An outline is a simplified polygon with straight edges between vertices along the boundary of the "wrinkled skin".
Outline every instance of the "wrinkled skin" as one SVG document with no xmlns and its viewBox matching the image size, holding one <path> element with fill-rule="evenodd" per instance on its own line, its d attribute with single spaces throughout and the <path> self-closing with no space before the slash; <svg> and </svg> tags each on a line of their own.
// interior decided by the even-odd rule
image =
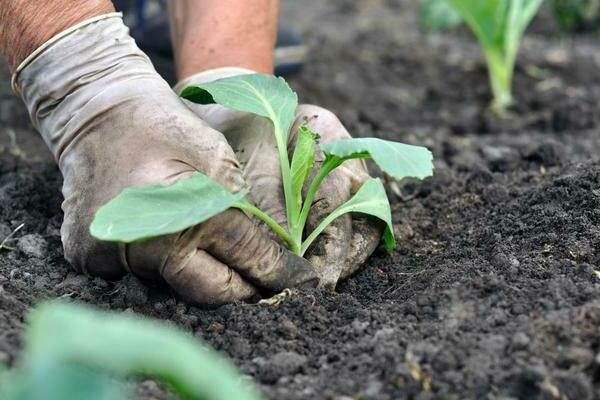
<svg viewBox="0 0 600 400">
<path fill-rule="evenodd" d="M 234 152 L 223 135 L 191 112 L 156 73 L 148 60 L 135 45 L 121 19 L 115 17 L 91 24 L 60 40 L 41 54 L 20 73 L 17 82 L 34 123 L 54 153 L 64 177 L 64 219 L 62 235 L 66 258 L 79 271 L 107 278 L 119 277 L 128 271 L 144 279 L 164 280 L 179 294 L 195 303 L 216 304 L 252 297 L 261 288 L 275 291 L 290 287 L 317 284 L 317 274 L 309 262 L 291 253 L 267 236 L 260 227 L 241 211 L 232 209 L 184 232 L 134 244 L 118 244 L 99 241 L 90 236 L 89 227 L 96 210 L 127 187 L 160 182 L 170 183 L 200 171 L 215 179 L 232 192 L 242 189 L 246 184 Z"/>
<path fill-rule="evenodd" d="M 224 108 L 218 105 L 202 106 L 185 101 L 187 105 L 202 119 L 225 135 L 241 164 L 245 179 L 251 187 L 250 199 L 262 210 L 273 217 L 282 227 L 287 225 L 282 181 L 276 144 L 271 125 L 265 118 Z M 309 249 L 306 256 L 319 272 L 321 286 L 334 290 L 338 280 L 346 278 L 358 270 L 379 244 L 384 227 L 378 219 L 346 214 L 333 222 Z M 332 172 L 323 182 L 316 196 L 307 222 L 306 231 L 310 233 L 328 215 L 352 196 L 370 176 L 363 160 L 349 160 Z M 289 135 L 288 152 L 292 156 L 299 127 L 304 124 L 318 134 L 320 143 L 351 138 L 349 133 L 334 114 L 323 108 L 311 105 L 300 105 L 294 123 Z M 188 85 L 204 83 L 208 74 L 199 74 L 178 84 L 175 90 L 181 90 Z M 317 145 L 313 176 L 325 157 Z M 224 71 L 224 76 L 231 76 L 233 71 Z M 304 189 L 308 188 L 309 178 Z M 216 78 L 212 73 L 210 79 Z"/>
</svg>

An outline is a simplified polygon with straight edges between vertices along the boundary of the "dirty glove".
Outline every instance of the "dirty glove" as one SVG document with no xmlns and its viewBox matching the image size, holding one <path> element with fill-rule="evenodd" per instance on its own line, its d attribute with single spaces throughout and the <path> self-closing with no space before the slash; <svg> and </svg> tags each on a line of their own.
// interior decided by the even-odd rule
<svg viewBox="0 0 600 400">
<path fill-rule="evenodd" d="M 249 199 L 283 226 L 287 226 L 284 195 L 278 153 L 271 125 L 265 118 L 224 108 L 219 105 L 199 105 L 186 101 L 187 105 L 202 119 L 224 134 L 241 164 L 245 179 L 251 187 Z M 380 221 L 374 218 L 346 214 L 334 221 L 311 247 L 306 256 L 319 271 L 321 286 L 333 289 L 339 280 L 347 277 L 358 270 L 375 249 L 380 241 L 384 227 Z M 323 219 L 352 196 L 370 176 L 363 160 L 350 160 L 335 170 L 324 180 L 315 198 L 307 223 L 308 232 L 314 230 Z M 349 134 L 336 116 L 328 110 L 313 105 L 300 105 L 297 111 L 295 121 L 289 135 L 288 149 L 291 156 L 295 144 L 299 127 L 305 124 L 320 136 L 319 143 L 351 138 Z M 188 86 L 206 83 L 214 80 L 254 72 L 238 68 L 220 68 L 195 75 L 184 80 L 176 85 L 175 90 L 179 93 Z M 317 145 L 315 173 L 324 156 Z"/>
<path fill-rule="evenodd" d="M 119 277 L 128 271 L 144 279 L 163 279 L 179 294 L 197 303 L 220 303 L 250 297 L 260 288 L 279 290 L 296 285 L 316 283 L 314 269 L 307 261 L 294 255 L 269 238 L 252 220 L 239 210 L 229 210 L 179 234 L 170 235 L 135 244 L 102 243 L 90 236 L 89 227 L 96 210 L 127 187 L 162 182 L 172 183 L 198 170 L 215 179 L 233 193 L 246 186 L 234 153 L 221 133 L 213 129 L 190 111 L 159 76 L 146 56 L 138 49 L 119 15 L 112 14 L 84 22 L 53 39 L 22 64 L 13 80 L 15 88 L 26 104 L 34 124 L 55 156 L 64 177 L 64 219 L 62 235 L 66 258 L 75 268 L 86 273 L 107 278 Z"/>
</svg>

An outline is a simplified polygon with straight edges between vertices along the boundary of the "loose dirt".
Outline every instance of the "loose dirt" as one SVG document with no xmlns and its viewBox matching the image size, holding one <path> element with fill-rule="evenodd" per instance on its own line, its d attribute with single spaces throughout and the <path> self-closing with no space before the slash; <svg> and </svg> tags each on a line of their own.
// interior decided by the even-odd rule
<svg viewBox="0 0 600 400">
<path fill-rule="evenodd" d="M 339 286 L 336 294 L 303 291 L 275 308 L 233 303 L 213 310 L 189 306 L 162 287 L 147 287 L 131 276 L 114 283 L 75 274 L 64 261 L 60 241 L 60 175 L 28 124 L 24 108 L 9 93 L 6 71 L 0 78 L 0 149 L 0 241 L 22 223 L 25 227 L 7 244 L 15 250 L 0 250 L 0 361 L 14 362 L 19 350 L 24 317 L 29 307 L 42 299 L 64 297 L 113 310 L 130 310 L 172 322 L 203 339 L 227 355 L 273 399 L 569 399 L 573 400 L 600 399 L 600 112 L 599 37 L 561 38 L 547 15 L 539 17 L 524 45 L 515 81 L 516 105 L 510 120 L 499 120 L 485 111 L 489 97 L 486 73 L 477 46 L 465 30 L 429 36 L 417 30 L 414 2 L 392 0 L 311 2 L 286 2 L 284 13 L 305 33 L 313 49 L 308 67 L 292 82 L 304 101 L 320 104 L 336 112 L 356 136 L 375 136 L 429 146 L 436 156 L 436 176 L 423 183 L 403 182 L 391 194 L 399 249 L 390 255 L 380 248 L 359 273 Z M 143 382 L 140 391 L 145 398 L 167 398 L 152 382 Z M 16 133 L 16 146 L 11 143 L 9 132 Z"/>
</svg>

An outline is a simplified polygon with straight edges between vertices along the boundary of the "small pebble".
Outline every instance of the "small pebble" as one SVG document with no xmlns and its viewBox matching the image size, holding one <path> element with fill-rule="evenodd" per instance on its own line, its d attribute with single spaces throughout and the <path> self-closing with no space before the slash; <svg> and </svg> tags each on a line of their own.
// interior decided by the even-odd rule
<svg viewBox="0 0 600 400">
<path fill-rule="evenodd" d="M 41 235 L 37 234 L 27 234 L 17 240 L 17 248 L 27 255 L 33 257 L 43 259 L 47 254 L 47 242 Z"/>
<path fill-rule="evenodd" d="M 280 376 L 287 375 L 291 375 L 299 372 L 302 367 L 307 363 L 307 357 L 291 351 L 285 351 L 277 353 L 270 358 L 269 362 L 274 369 L 279 372 Z"/>
<path fill-rule="evenodd" d="M 223 333 L 225 331 L 225 327 L 222 323 L 214 321 L 207 327 L 206 331 L 215 335 L 219 335 Z"/>
<path fill-rule="evenodd" d="M 286 338 L 290 339 L 294 339 L 299 336 L 299 330 L 297 326 L 290 320 L 286 318 L 282 321 L 280 325 L 280 329 L 282 333 Z"/>
<path fill-rule="evenodd" d="M 71 289 L 80 289 L 88 285 L 90 280 L 87 276 L 81 274 L 73 273 L 69 273 L 65 279 L 59 284 L 57 286 L 58 289 L 62 289 L 66 288 Z"/>
<path fill-rule="evenodd" d="M 589 349 L 583 347 L 571 346 L 563 353 L 560 362 L 567 368 L 572 366 L 576 366 L 586 368 L 594 362 L 595 354 Z"/>
<path fill-rule="evenodd" d="M 521 332 L 516 332 L 512 338 L 512 345 L 515 349 L 519 350 L 527 348 L 530 343 L 530 339 L 529 338 L 525 333 Z"/>
</svg>

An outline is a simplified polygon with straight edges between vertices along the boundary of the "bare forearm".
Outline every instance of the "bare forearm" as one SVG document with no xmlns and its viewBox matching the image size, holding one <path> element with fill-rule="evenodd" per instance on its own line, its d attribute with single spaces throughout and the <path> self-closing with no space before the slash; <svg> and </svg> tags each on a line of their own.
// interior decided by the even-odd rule
<svg viewBox="0 0 600 400">
<path fill-rule="evenodd" d="M 88 0 L 84 1 L 72 0 L 1 0 L 0 5 L 0 51 L 7 60 L 10 70 L 14 71 L 21 62 L 38 47 L 58 33 L 88 18 L 114 11 L 111 0 Z"/>
<path fill-rule="evenodd" d="M 273 73 L 272 56 L 276 38 L 279 0 L 179 0 L 169 2 L 172 34 L 176 58 L 178 77 L 182 79 L 194 74 L 208 69 L 227 66 L 245 67 L 260 72 Z"/>
</svg>

